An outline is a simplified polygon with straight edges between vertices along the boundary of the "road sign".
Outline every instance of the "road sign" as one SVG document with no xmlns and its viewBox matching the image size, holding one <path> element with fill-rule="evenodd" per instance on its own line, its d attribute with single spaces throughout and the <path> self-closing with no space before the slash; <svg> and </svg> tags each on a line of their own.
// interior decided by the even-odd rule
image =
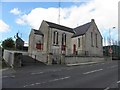
<svg viewBox="0 0 120 90">
<path fill-rule="evenodd" d="M 109 47 L 109 53 L 112 53 L 113 52 L 111 47 L 110 49 Z"/>
</svg>

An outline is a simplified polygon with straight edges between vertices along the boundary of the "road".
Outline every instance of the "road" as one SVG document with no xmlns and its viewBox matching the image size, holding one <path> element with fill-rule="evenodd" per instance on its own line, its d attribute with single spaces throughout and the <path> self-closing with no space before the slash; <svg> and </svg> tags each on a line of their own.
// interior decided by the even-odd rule
<svg viewBox="0 0 120 90">
<path fill-rule="evenodd" d="M 20 68 L 16 70 L 13 70 L 8 73 L 3 72 L 3 78 L 2 76 L 3 84 L 3 88 L 103 88 L 103 90 L 108 90 L 111 88 L 118 88 L 118 84 L 120 83 L 120 79 L 118 79 L 118 61 L 110 61 L 108 62 L 102 62 L 100 63 L 87 65 L 75 66 L 68 67 L 64 65 L 60 66 L 60 65 L 47 66 L 43 66 L 39 67 L 40 66 L 35 66 Z"/>
</svg>

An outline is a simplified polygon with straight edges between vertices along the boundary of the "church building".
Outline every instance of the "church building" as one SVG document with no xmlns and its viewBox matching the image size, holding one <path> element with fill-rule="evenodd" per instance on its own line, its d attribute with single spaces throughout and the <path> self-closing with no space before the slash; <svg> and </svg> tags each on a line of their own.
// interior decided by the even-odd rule
<svg viewBox="0 0 120 90">
<path fill-rule="evenodd" d="M 29 45 L 28 49 L 29 55 L 43 62 L 48 62 L 49 55 L 52 55 L 52 59 L 56 60 L 60 60 L 60 56 L 63 55 L 71 55 L 88 56 L 103 56 L 103 49 L 102 40 L 102 36 L 96 24 L 94 19 L 91 19 L 91 21 L 83 25 L 79 26 L 75 28 L 71 28 L 54 23 L 43 20 L 39 29 L 39 30 L 32 29 L 29 36 Z"/>
</svg>

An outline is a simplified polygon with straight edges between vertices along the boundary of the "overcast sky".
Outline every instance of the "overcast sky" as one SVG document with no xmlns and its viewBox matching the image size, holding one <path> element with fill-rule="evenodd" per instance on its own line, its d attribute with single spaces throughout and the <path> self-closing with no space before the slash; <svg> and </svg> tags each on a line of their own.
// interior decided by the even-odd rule
<svg viewBox="0 0 120 90">
<path fill-rule="evenodd" d="M 40 27 L 42 20 L 46 20 L 51 22 L 58 23 L 58 16 L 59 8 L 58 10 L 59 3 L 57 2 L 14 2 L 15 0 L 11 1 L 13 2 L 8 2 L 4 0 L 2 0 L 2 2 L 0 5 L 0 13 L 2 13 L 2 16 L 0 16 L 0 41 L 5 39 L 9 37 L 13 37 L 14 39 L 14 35 L 18 32 L 19 32 L 19 36 L 26 42 L 28 42 L 28 39 L 31 28 L 37 29 Z M 60 24 L 66 26 L 73 28 L 74 28 L 80 25 L 87 23 L 91 21 L 91 19 L 95 19 L 95 21 L 103 37 L 103 40 L 105 37 L 106 41 L 109 36 L 109 30 L 110 28 L 111 32 L 112 39 L 117 40 L 118 36 L 118 1 L 120 0 L 83 0 L 80 2 L 75 2 L 77 0 L 73 0 L 74 2 L 61 2 L 60 5 L 61 6 L 60 11 Z M 115 29 L 111 28 L 113 27 L 117 27 Z M 107 41 L 106 44 L 108 43 Z"/>
</svg>

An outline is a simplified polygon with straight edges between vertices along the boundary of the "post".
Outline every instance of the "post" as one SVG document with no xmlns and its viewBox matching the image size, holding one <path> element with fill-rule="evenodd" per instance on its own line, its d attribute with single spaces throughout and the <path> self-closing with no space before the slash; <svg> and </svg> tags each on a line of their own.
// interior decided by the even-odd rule
<svg viewBox="0 0 120 90">
<path fill-rule="evenodd" d="M 109 28 L 109 32 L 110 44 L 110 48 L 108 49 L 111 49 L 110 55 L 111 57 L 111 61 L 112 59 L 112 54 L 113 52 L 111 46 L 111 32 Z M 115 29 L 115 27 L 112 27 L 112 29 Z"/>
</svg>

